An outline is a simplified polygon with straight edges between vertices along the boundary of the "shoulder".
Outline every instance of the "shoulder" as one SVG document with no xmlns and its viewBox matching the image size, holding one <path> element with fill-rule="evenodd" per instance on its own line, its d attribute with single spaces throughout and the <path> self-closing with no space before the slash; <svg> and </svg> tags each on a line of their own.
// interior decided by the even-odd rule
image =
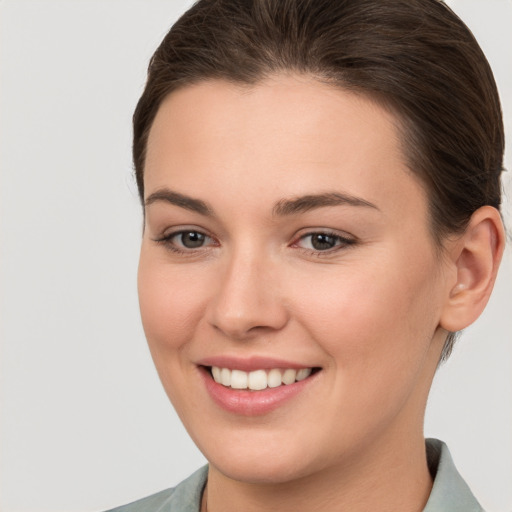
<svg viewBox="0 0 512 512">
<path fill-rule="evenodd" d="M 126 505 L 112 509 L 106 512 L 199 512 L 202 494 L 207 478 L 208 466 L 204 466 L 190 476 L 185 480 L 175 487 L 164 490 Z"/>
<path fill-rule="evenodd" d="M 153 512 L 166 510 L 166 505 L 172 497 L 176 488 L 169 488 L 126 505 L 115 508 L 106 512 L 140 512 L 144 511 Z"/>
<path fill-rule="evenodd" d="M 435 439 L 427 439 L 426 443 L 427 457 L 430 471 L 434 481 L 432 491 L 426 506 L 423 512 L 485 512 L 455 467 L 454 463 L 448 448 L 445 443 Z"/>
</svg>

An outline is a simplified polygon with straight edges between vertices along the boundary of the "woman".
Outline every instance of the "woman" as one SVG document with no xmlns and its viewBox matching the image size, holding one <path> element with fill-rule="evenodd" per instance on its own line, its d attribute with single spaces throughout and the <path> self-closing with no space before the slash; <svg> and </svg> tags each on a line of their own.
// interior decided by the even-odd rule
<svg viewBox="0 0 512 512">
<path fill-rule="evenodd" d="M 210 463 L 180 485 L 116 510 L 231 511 L 303 510 L 478 511 L 480 505 L 454 467 L 446 444 L 423 437 L 423 420 L 430 384 L 440 361 L 449 357 L 457 332 L 471 324 L 485 308 L 496 277 L 505 239 L 499 209 L 504 138 L 499 101 L 490 67 L 468 28 L 438 0 L 344 0 L 251 0 L 201 0 L 174 25 L 151 60 L 146 87 L 134 115 L 134 160 L 145 219 L 139 270 L 139 297 L 144 327 L 154 361 L 166 391 L 188 431 Z"/>
</svg>

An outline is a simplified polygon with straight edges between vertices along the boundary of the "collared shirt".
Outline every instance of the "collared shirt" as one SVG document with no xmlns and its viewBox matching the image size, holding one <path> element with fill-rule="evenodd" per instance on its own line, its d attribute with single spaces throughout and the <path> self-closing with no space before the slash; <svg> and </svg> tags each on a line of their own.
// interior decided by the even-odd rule
<svg viewBox="0 0 512 512">
<path fill-rule="evenodd" d="M 442 441 L 427 438 L 426 443 L 428 465 L 434 480 L 433 487 L 429 499 L 423 512 L 484 512 L 482 508 L 457 470 L 447 447 Z M 113 509 L 107 512 L 199 512 L 203 490 L 206 484 L 208 470 L 208 466 L 204 466 L 174 488 L 165 490 L 127 505 Z"/>
</svg>

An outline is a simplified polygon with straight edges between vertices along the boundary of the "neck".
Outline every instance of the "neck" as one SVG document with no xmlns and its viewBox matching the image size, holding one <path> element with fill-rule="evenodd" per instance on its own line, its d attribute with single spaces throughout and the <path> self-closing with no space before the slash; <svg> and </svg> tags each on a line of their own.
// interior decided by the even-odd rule
<svg viewBox="0 0 512 512">
<path fill-rule="evenodd" d="M 295 512 L 299 510 L 321 511 L 319 510 L 360 512 L 371 510 L 382 512 L 396 512 L 400 511 L 419 512 L 423 510 L 431 490 L 432 482 L 427 464 L 424 440 L 422 433 L 413 441 L 404 443 L 403 436 L 399 443 L 379 442 L 380 450 L 373 444 L 362 458 L 359 453 L 357 463 L 346 462 L 334 467 L 330 467 L 292 481 L 269 484 L 250 483 L 237 481 L 222 474 L 218 469 L 211 465 L 208 480 L 208 484 L 203 500 L 203 508 L 209 512 L 233 512 L 241 510 L 248 512 Z"/>
</svg>

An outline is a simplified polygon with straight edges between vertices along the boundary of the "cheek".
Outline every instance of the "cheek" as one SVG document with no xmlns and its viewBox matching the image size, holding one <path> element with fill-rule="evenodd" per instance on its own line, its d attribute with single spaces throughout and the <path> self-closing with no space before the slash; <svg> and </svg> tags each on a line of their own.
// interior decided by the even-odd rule
<svg viewBox="0 0 512 512">
<path fill-rule="evenodd" d="M 166 392 L 185 425 L 187 425 L 187 415 L 183 412 L 199 408 L 195 405 L 197 398 L 183 387 L 183 378 L 189 378 L 192 372 L 196 372 L 196 366 L 191 364 L 188 355 L 189 348 L 204 315 L 204 304 L 209 301 L 205 295 L 208 290 L 203 274 L 199 280 L 197 273 L 188 271 L 181 266 L 172 266 L 161 256 L 145 250 L 143 245 L 139 264 L 138 279 L 139 301 L 142 321 L 146 337 L 155 367 Z M 201 414 L 198 409 L 192 416 Z"/>
<path fill-rule="evenodd" d="M 433 262 L 428 258 L 417 260 L 414 266 L 408 266 L 405 258 L 400 258 L 395 254 L 380 257 L 378 264 L 349 265 L 335 269 L 324 276 L 317 276 L 314 282 L 307 280 L 302 283 L 302 291 L 293 294 L 304 299 L 295 303 L 297 314 L 310 334 L 331 358 L 332 364 L 342 370 L 339 375 L 353 374 L 363 379 L 374 378 L 378 375 L 391 375 L 398 370 L 404 372 L 413 365 L 421 362 L 438 322 L 435 295 Z"/>
<path fill-rule="evenodd" d="M 296 318 L 300 318 L 311 339 L 319 345 L 327 356 L 330 366 L 328 387 L 332 402 L 340 405 L 332 410 L 333 419 L 330 423 L 330 434 L 334 440 L 341 430 L 347 434 L 347 439 L 369 439 L 388 425 L 403 411 L 411 396 L 420 396 L 423 388 L 423 373 L 432 336 L 437 324 L 434 302 L 426 265 L 421 276 L 418 270 L 405 276 L 399 265 L 394 269 L 384 264 L 381 269 L 367 267 L 360 271 L 352 267 L 349 272 L 340 272 L 331 279 L 317 280 L 314 286 L 305 282 L 302 296 L 306 299 L 298 304 Z"/>
<path fill-rule="evenodd" d="M 141 315 L 145 333 L 156 364 L 159 365 L 156 357 L 163 353 L 178 350 L 190 340 L 202 316 L 206 300 L 204 296 L 205 290 L 204 280 L 195 275 L 191 275 L 182 268 L 174 268 L 160 258 L 150 254 L 143 246 L 140 259 L 138 275 L 138 290 Z"/>
</svg>

